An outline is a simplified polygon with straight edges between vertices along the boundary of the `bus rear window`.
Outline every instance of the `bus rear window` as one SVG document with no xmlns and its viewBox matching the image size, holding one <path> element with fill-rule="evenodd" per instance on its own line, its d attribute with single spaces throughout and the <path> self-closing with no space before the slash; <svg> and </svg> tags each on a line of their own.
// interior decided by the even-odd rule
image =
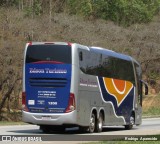
<svg viewBox="0 0 160 144">
<path fill-rule="evenodd" d="M 71 64 L 71 47 L 67 45 L 32 45 L 28 46 L 26 54 L 26 63 L 31 63 L 43 61 L 54 61 L 58 62 L 63 63 Z"/>
</svg>

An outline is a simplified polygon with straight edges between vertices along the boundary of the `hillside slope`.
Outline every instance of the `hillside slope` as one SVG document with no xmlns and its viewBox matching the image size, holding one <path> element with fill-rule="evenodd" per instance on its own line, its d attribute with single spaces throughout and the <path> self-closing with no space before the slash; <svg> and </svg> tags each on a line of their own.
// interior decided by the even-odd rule
<svg viewBox="0 0 160 144">
<path fill-rule="evenodd" d="M 160 116 L 160 109 L 159 105 L 160 101 L 160 94 L 158 95 L 150 95 L 143 98 L 143 105 L 142 103 L 143 107 L 143 116 L 153 116 L 151 117 L 156 116 Z"/>
<path fill-rule="evenodd" d="M 21 85 L 23 58 L 23 54 L 25 43 L 29 41 L 63 41 L 74 42 L 86 45 L 93 46 L 97 46 L 107 48 L 119 52 L 123 53 L 128 54 L 137 59 L 142 65 L 144 77 L 151 85 L 155 90 L 157 94 L 160 89 L 160 82 L 159 84 L 160 75 L 160 15 L 155 16 L 154 20 L 147 24 L 136 24 L 126 28 L 124 28 L 114 24 L 114 22 L 97 19 L 87 20 L 81 17 L 75 16 L 71 16 L 64 13 L 55 13 L 50 21 L 49 16 L 45 14 L 41 16 L 33 17 L 35 18 L 28 17 L 24 17 L 24 13 L 13 8 L 3 9 L 5 8 L 0 8 L 0 71 L 1 71 L 0 76 L 0 110 L 6 105 L 8 109 L 12 108 L 15 109 L 19 109 L 21 108 L 19 97 L 21 97 Z"/>
</svg>

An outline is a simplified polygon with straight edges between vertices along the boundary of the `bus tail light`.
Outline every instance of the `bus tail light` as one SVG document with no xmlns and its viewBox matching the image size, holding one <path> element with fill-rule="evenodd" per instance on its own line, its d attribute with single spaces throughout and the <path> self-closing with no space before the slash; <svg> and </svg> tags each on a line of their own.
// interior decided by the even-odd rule
<svg viewBox="0 0 160 144">
<path fill-rule="evenodd" d="M 69 102 L 65 112 L 67 113 L 70 112 L 74 111 L 76 107 L 75 102 L 75 95 L 72 93 L 70 93 Z"/>
<path fill-rule="evenodd" d="M 68 44 L 67 42 L 68 46 L 72 46 L 72 43 L 68 42 Z"/>
<path fill-rule="evenodd" d="M 26 105 L 26 92 L 22 92 L 22 110 L 27 111 L 28 111 L 28 109 Z"/>
<path fill-rule="evenodd" d="M 32 42 L 28 42 L 29 47 L 31 44 L 32 46 Z"/>
</svg>

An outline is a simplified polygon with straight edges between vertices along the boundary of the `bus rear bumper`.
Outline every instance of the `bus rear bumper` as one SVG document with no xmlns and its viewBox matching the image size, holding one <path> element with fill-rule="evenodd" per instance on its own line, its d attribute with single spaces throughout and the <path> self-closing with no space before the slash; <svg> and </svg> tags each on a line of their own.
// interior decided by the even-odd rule
<svg viewBox="0 0 160 144">
<path fill-rule="evenodd" d="M 24 111 L 22 111 L 22 121 L 28 123 L 39 125 L 56 125 L 71 124 L 78 124 L 76 123 L 77 121 L 77 115 L 76 111 L 74 111 L 69 113 L 57 114 L 51 114 L 47 113 L 49 114 L 39 113 L 32 113 Z"/>
</svg>

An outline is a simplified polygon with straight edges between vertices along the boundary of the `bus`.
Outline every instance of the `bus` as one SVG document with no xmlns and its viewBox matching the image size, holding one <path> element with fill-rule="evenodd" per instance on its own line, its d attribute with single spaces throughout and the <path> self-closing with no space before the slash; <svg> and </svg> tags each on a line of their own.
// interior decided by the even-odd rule
<svg viewBox="0 0 160 144">
<path fill-rule="evenodd" d="M 78 126 L 82 130 L 87 131 L 91 133 L 96 132 L 101 132 L 105 126 L 124 126 L 125 129 L 131 129 L 135 125 L 140 125 L 142 121 L 142 86 L 144 85 L 145 94 L 147 95 L 148 91 L 147 84 L 142 79 L 142 73 L 140 64 L 132 57 L 99 47 L 90 47 L 74 43 L 60 42 L 31 42 L 26 44 L 24 55 L 23 80 L 22 103 L 22 120 L 27 123 L 38 125 L 43 132 L 48 132 L 56 130 L 65 130 L 65 128 Z"/>
</svg>

